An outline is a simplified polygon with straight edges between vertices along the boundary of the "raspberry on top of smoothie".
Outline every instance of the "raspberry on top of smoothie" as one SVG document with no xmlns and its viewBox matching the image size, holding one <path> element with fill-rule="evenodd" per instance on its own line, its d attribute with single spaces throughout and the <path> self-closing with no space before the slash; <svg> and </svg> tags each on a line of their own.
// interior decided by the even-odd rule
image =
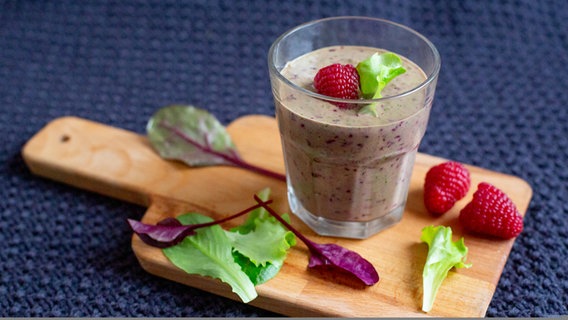
<svg viewBox="0 0 568 320">
<path fill-rule="evenodd" d="M 351 64 L 344 65 L 337 63 L 332 64 L 320 69 L 314 78 L 314 87 L 317 93 L 337 98 L 346 99 L 357 99 L 361 98 L 370 99 L 377 99 L 382 97 L 381 92 L 392 79 L 406 72 L 406 70 L 402 65 L 402 59 L 394 53 L 386 52 L 380 54 L 377 52 L 358 64 L 356 68 Z M 371 114 L 378 117 L 376 102 L 363 106 L 359 111 L 360 114 Z M 339 103 L 333 103 L 340 108 L 348 108 L 354 106 L 354 104 Z"/>
<path fill-rule="evenodd" d="M 285 103 L 286 109 L 301 118 L 334 126 L 351 127 L 356 127 L 360 128 L 381 125 L 390 125 L 403 119 L 409 119 L 415 117 L 422 117 L 422 113 L 430 107 L 432 94 L 425 90 L 415 90 L 427 81 L 427 76 L 418 65 L 408 58 L 397 53 L 406 71 L 392 79 L 381 91 L 383 99 L 374 101 L 362 100 L 370 98 L 360 90 L 367 88 L 365 79 L 360 79 L 359 94 L 357 98 L 351 100 L 356 107 L 340 108 L 331 102 L 337 98 L 323 93 L 319 93 L 314 86 L 314 79 L 319 70 L 334 64 L 350 65 L 356 68 L 364 61 L 376 54 L 380 56 L 391 51 L 379 48 L 356 46 L 333 46 L 314 50 L 286 63 L 281 73 L 290 83 L 278 88 L 280 100 Z M 369 116 L 364 114 L 367 105 L 373 102 L 377 103 L 375 108 L 368 108 L 376 112 L 377 116 Z M 302 90 L 319 94 L 330 98 L 311 99 L 309 94 L 304 96 Z M 296 88 L 302 88 L 298 92 Z"/>
<path fill-rule="evenodd" d="M 323 68 L 318 71 L 314 78 L 314 87 L 317 92 L 324 95 L 337 98 L 346 99 L 360 99 L 360 77 L 356 68 L 350 64 L 343 65 L 338 63 L 334 63 Z M 340 108 L 348 108 L 353 104 L 337 103 L 335 104 Z"/>
</svg>

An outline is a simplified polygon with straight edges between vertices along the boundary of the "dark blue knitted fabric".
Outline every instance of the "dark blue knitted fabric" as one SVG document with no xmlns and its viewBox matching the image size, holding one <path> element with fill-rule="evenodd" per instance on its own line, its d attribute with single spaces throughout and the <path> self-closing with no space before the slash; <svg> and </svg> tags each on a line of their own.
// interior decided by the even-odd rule
<svg viewBox="0 0 568 320">
<path fill-rule="evenodd" d="M 410 26 L 430 38 L 440 50 L 443 62 L 430 124 L 419 151 L 522 177 L 534 187 L 534 195 L 525 220 L 525 230 L 516 241 L 486 315 L 491 316 L 551 316 L 568 314 L 568 191 L 568 4 L 565 0 L 537 1 L 528 0 L 482 1 L 397 0 L 389 1 L 230 1 L 208 0 L 184 1 L 12 1 L 0 0 L 0 316 L 276 316 L 269 312 L 150 275 L 141 269 L 130 247 L 131 232 L 125 223 L 126 218 L 139 219 L 146 209 L 30 175 L 19 152 L 26 141 L 52 119 L 70 114 L 141 133 L 149 116 L 158 108 L 175 102 L 190 103 L 211 110 L 224 124 L 242 115 L 254 113 L 274 115 L 265 57 L 272 41 L 288 28 L 309 20 L 336 15 L 365 15 L 389 19 Z"/>
</svg>

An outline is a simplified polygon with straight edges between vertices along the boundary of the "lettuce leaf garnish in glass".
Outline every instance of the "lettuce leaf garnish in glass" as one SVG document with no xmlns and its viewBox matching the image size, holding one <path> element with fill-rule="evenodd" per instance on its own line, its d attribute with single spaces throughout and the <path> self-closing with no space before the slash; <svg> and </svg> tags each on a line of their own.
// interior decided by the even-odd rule
<svg viewBox="0 0 568 320">
<path fill-rule="evenodd" d="M 381 92 L 392 79 L 406 72 L 406 70 L 402 65 L 402 61 L 400 57 L 393 53 L 387 52 L 382 54 L 376 53 L 374 54 L 367 59 L 359 63 L 356 68 L 360 76 L 361 92 L 364 99 L 378 99 L 382 97 Z M 359 114 L 370 114 L 377 117 L 377 107 L 376 102 L 363 107 L 359 110 Z"/>
</svg>

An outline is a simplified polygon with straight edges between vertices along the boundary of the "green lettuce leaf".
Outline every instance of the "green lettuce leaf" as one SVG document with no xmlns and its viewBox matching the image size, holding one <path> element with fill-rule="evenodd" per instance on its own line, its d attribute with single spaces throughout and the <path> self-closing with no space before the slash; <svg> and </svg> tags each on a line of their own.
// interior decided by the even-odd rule
<svg viewBox="0 0 568 320">
<path fill-rule="evenodd" d="M 359 63 L 356 68 L 359 74 L 362 94 L 365 99 L 377 99 L 382 97 L 381 92 L 392 79 L 406 72 L 406 70 L 402 65 L 402 61 L 398 55 L 390 52 L 380 54 L 376 53 L 367 59 Z M 377 116 L 376 103 L 372 103 L 358 110 L 360 114 L 369 114 Z"/>
<path fill-rule="evenodd" d="M 295 235 L 289 231 L 263 208 L 258 208 L 249 213 L 246 221 L 241 225 L 232 229 L 227 234 L 231 240 L 234 249 L 233 254 L 234 258 L 255 285 L 263 283 L 271 279 L 278 273 L 282 266 L 286 257 L 289 248 L 296 244 Z M 256 193 L 258 197 L 265 201 L 269 199 L 271 190 L 268 187 Z M 289 217 L 283 214 L 283 218 L 289 221 Z"/>
<path fill-rule="evenodd" d="M 421 241 L 426 243 L 429 248 L 428 254 L 423 272 L 423 302 L 422 311 L 429 312 L 432 308 L 433 304 L 439 288 L 451 268 L 469 268 L 472 264 L 464 264 L 468 249 L 464 243 L 464 238 L 459 239 L 458 241 L 452 242 L 452 230 L 450 227 L 438 226 L 429 226 L 422 229 Z"/>
<path fill-rule="evenodd" d="M 164 254 L 174 265 L 188 273 L 212 277 L 220 280 L 230 285 L 235 293 L 246 303 L 251 301 L 258 296 L 253 283 L 241 268 L 239 264 L 235 262 L 232 253 L 233 248 L 230 240 L 227 236 L 225 232 L 218 224 L 207 228 L 198 229 L 195 235 L 187 237 L 180 243 L 172 247 L 163 249 Z M 187 213 L 176 218 L 184 225 L 191 224 L 196 224 L 214 221 L 209 217 L 194 213 Z"/>
<path fill-rule="evenodd" d="M 269 219 L 263 220 L 257 219 L 255 223 L 255 229 L 249 233 L 243 234 L 236 232 L 228 232 L 229 239 L 232 241 L 234 249 L 240 253 L 246 256 L 257 266 L 264 266 L 269 262 L 276 260 L 283 260 L 286 256 L 287 252 L 290 247 L 290 242 L 293 242 L 294 237 L 293 233 L 283 228 L 281 224 L 274 219 Z"/>
<path fill-rule="evenodd" d="M 264 266 L 258 266 L 253 263 L 249 258 L 241 254 L 237 251 L 233 251 L 233 257 L 236 263 L 240 265 L 242 270 L 256 286 L 257 285 L 264 283 L 273 278 L 278 274 L 284 263 L 284 260 L 275 260 L 269 263 Z"/>
</svg>

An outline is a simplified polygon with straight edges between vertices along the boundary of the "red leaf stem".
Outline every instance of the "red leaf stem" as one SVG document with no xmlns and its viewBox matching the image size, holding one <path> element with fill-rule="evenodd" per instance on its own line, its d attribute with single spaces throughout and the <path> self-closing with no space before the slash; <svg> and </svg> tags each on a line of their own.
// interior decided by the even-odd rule
<svg viewBox="0 0 568 320">
<path fill-rule="evenodd" d="M 286 176 L 282 174 L 251 164 L 245 161 L 235 152 L 231 152 L 231 155 L 219 152 L 213 149 L 207 145 L 205 146 L 196 141 L 177 128 L 168 124 L 169 123 L 161 122 L 159 124 L 172 132 L 180 138 L 194 146 L 203 152 L 208 153 L 212 155 L 223 159 L 232 164 L 236 166 L 277 179 L 282 181 L 286 181 Z"/>
<path fill-rule="evenodd" d="M 194 234 L 196 229 L 207 227 L 223 223 L 236 218 L 258 208 L 262 207 L 262 204 L 257 204 L 237 213 L 218 220 L 205 223 L 189 225 L 181 225 L 178 220 L 170 218 L 165 219 L 156 225 L 150 225 L 131 219 L 127 219 L 129 224 L 132 229 L 146 244 L 161 248 L 169 247 L 175 245 L 183 240 L 186 236 L 190 236 Z M 265 203 L 272 203 L 271 199 Z"/>
</svg>

